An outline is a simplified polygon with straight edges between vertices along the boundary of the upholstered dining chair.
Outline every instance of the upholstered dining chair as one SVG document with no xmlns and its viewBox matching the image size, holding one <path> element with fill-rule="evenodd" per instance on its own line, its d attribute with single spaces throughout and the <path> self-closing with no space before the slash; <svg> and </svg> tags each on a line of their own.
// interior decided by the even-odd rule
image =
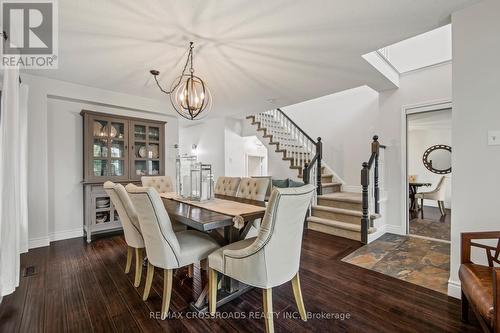
<svg viewBox="0 0 500 333">
<path fill-rule="evenodd" d="M 151 187 L 159 193 L 165 193 L 174 192 L 175 189 L 169 176 L 145 176 L 141 177 L 142 187 Z M 174 232 L 182 231 L 188 229 L 185 225 L 177 221 L 171 221 Z"/>
<path fill-rule="evenodd" d="M 442 176 L 434 190 L 427 192 L 421 192 L 415 194 L 415 199 L 421 199 L 421 215 L 423 219 L 423 214 L 424 200 L 436 200 L 442 216 L 446 215 L 445 207 L 444 205 L 446 185 L 445 182 L 445 176 Z"/>
<path fill-rule="evenodd" d="M 145 246 L 144 240 L 142 236 L 139 222 L 137 214 L 123 185 L 107 181 L 103 186 L 106 192 L 109 196 L 115 208 L 119 215 L 123 227 L 125 240 L 127 244 L 127 258 L 126 262 L 125 273 L 129 273 L 131 267 L 133 252 L 135 252 L 135 277 L 134 286 L 137 287 L 140 285 L 142 272 L 142 250 Z"/>
<path fill-rule="evenodd" d="M 199 262 L 204 259 L 212 252 L 219 248 L 218 243 L 206 234 L 193 230 L 188 230 L 174 233 L 169 216 L 157 191 L 149 187 L 138 187 L 132 184 L 128 184 L 126 189 L 137 212 L 139 221 L 144 239 L 148 260 L 148 264 L 146 282 L 143 297 L 144 302 L 148 299 L 154 273 L 154 268 L 157 267 L 163 269 L 164 278 L 163 295 L 161 314 L 161 319 L 165 319 L 168 313 L 172 289 L 173 270 Z"/>
<path fill-rule="evenodd" d="M 273 332 L 272 301 L 272 288 L 280 285 L 291 280 L 296 303 L 302 320 L 306 321 L 307 319 L 300 286 L 299 271 L 301 248 L 304 220 L 315 189 L 313 185 L 306 185 L 301 187 L 293 188 L 274 189 L 257 237 L 244 240 L 230 244 L 217 250 L 209 255 L 209 310 L 213 315 L 216 310 L 217 280 L 217 272 L 249 285 L 263 289 L 263 302 L 265 315 L 266 331 Z"/>
<path fill-rule="evenodd" d="M 265 201 L 269 188 L 270 178 L 242 178 L 236 196 L 240 198 L 253 200 L 260 201 Z M 258 233 L 260 226 L 260 220 L 253 221 L 251 229 L 248 232 L 245 238 L 255 237 Z"/>
<path fill-rule="evenodd" d="M 241 179 L 240 177 L 218 177 L 217 181 L 215 185 L 214 193 L 218 195 L 232 196 L 236 196 L 236 195 Z"/>
<path fill-rule="evenodd" d="M 168 176 L 142 176 L 141 179 L 142 186 L 147 187 L 151 187 L 158 191 L 160 193 L 164 193 L 173 192 L 176 190 L 175 189 L 172 182 L 170 177 Z"/>
<path fill-rule="evenodd" d="M 240 198 L 249 199 L 259 201 L 265 201 L 266 193 L 268 189 L 269 179 L 267 178 L 242 178 L 240 182 L 236 196 Z"/>
</svg>

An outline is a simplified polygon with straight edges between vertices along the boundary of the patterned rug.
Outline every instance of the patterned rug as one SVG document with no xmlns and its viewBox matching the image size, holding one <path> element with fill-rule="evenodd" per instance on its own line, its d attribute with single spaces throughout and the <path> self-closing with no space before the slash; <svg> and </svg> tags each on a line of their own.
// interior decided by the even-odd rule
<svg viewBox="0 0 500 333">
<path fill-rule="evenodd" d="M 412 237 L 392 234 L 385 234 L 373 242 L 360 248 L 342 259 L 342 261 L 361 267 L 375 271 L 412 283 L 446 294 L 449 276 L 450 258 L 450 245 L 447 243 Z"/>
</svg>

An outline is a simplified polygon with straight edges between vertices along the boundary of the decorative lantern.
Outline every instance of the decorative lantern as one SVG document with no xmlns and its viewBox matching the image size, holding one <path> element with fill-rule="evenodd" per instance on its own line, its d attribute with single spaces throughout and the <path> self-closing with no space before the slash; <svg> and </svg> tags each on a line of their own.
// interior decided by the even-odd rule
<svg viewBox="0 0 500 333">
<path fill-rule="evenodd" d="M 211 199 L 214 197 L 213 188 L 213 179 L 212 168 L 211 164 L 194 163 L 190 172 L 190 176 L 191 192 L 190 199 L 196 201 L 206 201 Z"/>
</svg>

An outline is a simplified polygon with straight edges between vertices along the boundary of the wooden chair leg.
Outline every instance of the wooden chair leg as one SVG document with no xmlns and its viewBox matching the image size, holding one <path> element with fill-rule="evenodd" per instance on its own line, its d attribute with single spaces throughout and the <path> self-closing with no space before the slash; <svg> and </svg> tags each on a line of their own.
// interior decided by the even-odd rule
<svg viewBox="0 0 500 333">
<path fill-rule="evenodd" d="M 292 284 L 294 296 L 301 318 L 303 321 L 307 321 L 307 316 L 303 300 L 300 283 L 299 274 L 298 272 L 292 280 Z"/>
<path fill-rule="evenodd" d="M 141 281 L 142 271 L 142 259 L 141 255 L 142 249 L 138 248 L 136 248 L 135 251 L 135 278 L 134 285 L 135 287 L 139 287 Z"/>
<path fill-rule="evenodd" d="M 263 289 L 263 303 L 265 319 L 266 332 L 269 333 L 274 333 L 273 315 L 272 298 L 272 288 L 268 288 L 270 289 Z"/>
<path fill-rule="evenodd" d="M 166 319 L 169 309 L 170 302 L 172 290 L 173 269 L 164 269 L 164 276 L 163 297 L 162 303 L 161 318 L 162 320 Z"/>
<path fill-rule="evenodd" d="M 152 283 L 154 274 L 154 267 L 148 260 L 147 273 L 146 280 L 143 297 L 143 301 L 145 301 L 148 299 Z"/>
<path fill-rule="evenodd" d="M 465 321 L 463 322 L 468 323 L 469 305 L 468 299 L 466 297 L 463 291 L 461 293 L 461 306 L 462 314 L 461 312 L 462 321 Z"/>
<path fill-rule="evenodd" d="M 209 279 L 209 312 L 213 315 L 214 315 L 216 311 L 217 293 L 218 286 L 217 279 L 217 271 L 211 268 L 210 267 L 208 271 Z"/>
<path fill-rule="evenodd" d="M 438 203 L 440 210 L 442 216 L 445 216 L 446 214 L 445 208 L 444 201 L 438 201 Z"/>
<path fill-rule="evenodd" d="M 422 197 L 421 202 L 421 217 L 423 220 L 424 216 L 424 200 Z"/>
<path fill-rule="evenodd" d="M 133 252 L 133 248 L 129 246 L 127 248 L 127 256 L 126 263 L 125 272 L 127 275 L 130 271 L 132 260 Z"/>
</svg>

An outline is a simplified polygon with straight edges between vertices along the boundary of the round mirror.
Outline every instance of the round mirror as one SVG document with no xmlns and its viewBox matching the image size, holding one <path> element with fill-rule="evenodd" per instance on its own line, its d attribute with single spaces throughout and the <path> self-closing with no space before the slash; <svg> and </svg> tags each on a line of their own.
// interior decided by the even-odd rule
<svg viewBox="0 0 500 333">
<path fill-rule="evenodd" d="M 436 145 L 432 146 L 426 150 L 423 156 L 423 162 L 426 168 L 430 171 L 434 173 L 441 174 L 446 174 L 451 173 L 451 147 L 446 145 Z"/>
</svg>

